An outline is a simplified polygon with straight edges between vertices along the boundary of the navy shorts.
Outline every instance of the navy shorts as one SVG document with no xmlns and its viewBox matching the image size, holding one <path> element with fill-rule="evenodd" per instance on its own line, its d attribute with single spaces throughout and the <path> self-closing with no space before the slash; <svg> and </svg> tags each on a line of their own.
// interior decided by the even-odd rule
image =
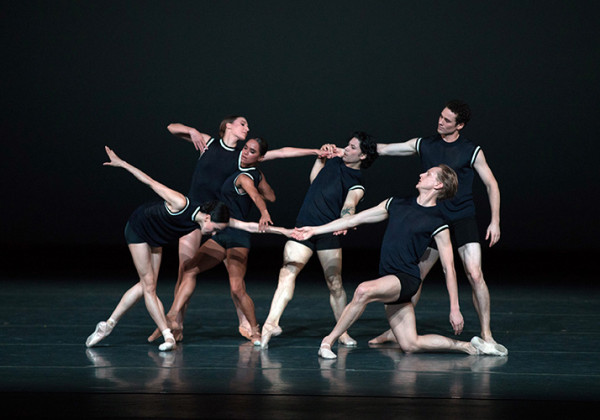
<svg viewBox="0 0 600 420">
<path fill-rule="evenodd" d="M 127 223 L 124 232 L 125 239 L 127 244 L 131 244 L 146 243 L 147 241 L 141 238 L 133 229 L 130 225 L 128 221 Z"/>
<path fill-rule="evenodd" d="M 327 233 L 325 234 L 316 235 L 306 240 L 301 241 L 291 238 L 289 240 L 297 242 L 306 246 L 313 251 L 336 249 L 342 248 L 341 241 L 340 237 L 335 235 L 332 233 Z"/>
<path fill-rule="evenodd" d="M 399 298 L 395 301 L 391 302 L 383 302 L 386 304 L 398 304 L 410 302 L 412 297 L 416 294 L 421 284 L 421 279 L 402 272 L 397 272 L 399 273 L 394 274 L 399 280 L 401 286 L 401 290 Z"/>
<path fill-rule="evenodd" d="M 449 224 L 452 244 L 457 248 L 469 243 L 479 243 L 479 232 L 476 219 L 475 217 L 470 217 L 451 222 Z M 437 249 L 435 239 L 431 241 L 429 246 L 432 248 Z"/>
<path fill-rule="evenodd" d="M 249 232 L 234 228 L 230 227 L 226 227 L 225 229 L 219 232 L 218 232 L 210 238 L 225 249 L 236 248 L 250 248 L 251 242 L 251 235 Z"/>
</svg>

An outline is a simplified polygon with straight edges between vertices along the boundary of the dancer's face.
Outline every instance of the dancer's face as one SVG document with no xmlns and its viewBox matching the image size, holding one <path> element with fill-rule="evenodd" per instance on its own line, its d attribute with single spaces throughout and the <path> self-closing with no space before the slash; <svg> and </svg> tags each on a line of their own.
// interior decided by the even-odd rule
<svg viewBox="0 0 600 420">
<path fill-rule="evenodd" d="M 242 151 L 241 158 L 241 163 L 243 167 L 251 167 L 256 165 L 258 161 L 260 161 L 262 157 L 260 154 L 260 147 L 258 143 L 255 139 L 251 139 L 246 142 Z"/>
<path fill-rule="evenodd" d="M 202 225 L 201 230 L 201 231 L 203 235 L 212 234 L 214 234 L 221 231 L 225 229 L 228 225 L 227 223 L 218 223 L 212 222 L 209 217 L 207 221 L 206 219 Z"/>
<path fill-rule="evenodd" d="M 247 120 L 243 117 L 240 117 L 230 123 L 227 123 L 226 127 L 229 132 L 235 136 L 238 140 L 244 140 L 249 132 L 249 128 Z"/>
<path fill-rule="evenodd" d="M 360 141 L 356 138 L 352 138 L 344 150 L 343 161 L 346 163 L 354 163 L 358 162 L 363 159 L 365 155 L 361 152 L 360 145 Z"/>
<path fill-rule="evenodd" d="M 438 118 L 438 124 L 437 131 L 441 136 L 453 134 L 458 130 L 462 129 L 465 124 L 456 124 L 456 114 L 449 109 L 445 107 Z"/>
<path fill-rule="evenodd" d="M 441 168 L 437 167 L 434 167 L 419 175 L 419 182 L 417 183 L 416 188 L 427 189 L 433 189 L 439 186 L 441 183 L 439 180 L 438 175 L 441 171 Z"/>
</svg>

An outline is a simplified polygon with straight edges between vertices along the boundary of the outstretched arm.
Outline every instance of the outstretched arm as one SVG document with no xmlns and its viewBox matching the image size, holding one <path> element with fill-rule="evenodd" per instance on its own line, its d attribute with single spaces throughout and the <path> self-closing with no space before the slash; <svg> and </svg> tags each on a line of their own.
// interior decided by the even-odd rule
<svg viewBox="0 0 600 420">
<path fill-rule="evenodd" d="M 237 177 L 236 185 L 238 188 L 242 188 L 250 197 L 260 212 L 261 215 L 259 223 L 259 232 L 265 232 L 268 226 L 273 224 L 265 202 L 263 197 L 254 185 L 254 181 L 248 176 L 244 174 Z"/>
<path fill-rule="evenodd" d="M 298 240 L 305 240 L 315 235 L 345 230 L 355 227 L 362 224 L 377 223 L 382 221 L 388 218 L 388 213 L 386 207 L 387 200 L 378 205 L 369 209 L 363 211 L 359 213 L 346 217 L 340 218 L 324 225 L 313 227 L 307 226 L 294 229 L 292 237 Z"/>
<path fill-rule="evenodd" d="M 283 235 L 289 238 L 294 230 L 280 227 L 272 226 L 267 226 L 264 231 L 259 230 L 259 224 L 255 222 L 244 222 L 234 218 L 230 218 L 229 222 L 229 226 L 238 229 L 246 231 L 252 233 L 270 233 Z"/>
<path fill-rule="evenodd" d="M 380 156 L 408 156 L 413 155 L 417 153 L 416 147 L 417 137 L 402 143 L 394 143 L 386 144 L 378 143 L 377 147 L 377 151 Z"/>
<path fill-rule="evenodd" d="M 290 147 L 283 147 L 283 148 L 267 151 L 262 160 L 265 161 L 283 158 L 288 158 L 308 156 L 317 156 L 321 153 L 319 149 L 310 149 Z"/>
<path fill-rule="evenodd" d="M 119 167 L 125 169 L 136 177 L 140 181 L 152 188 L 159 196 L 163 198 L 171 211 L 176 212 L 183 210 L 187 204 L 186 197 L 182 194 L 169 188 L 153 179 L 142 171 L 118 157 L 107 145 L 105 149 L 110 161 L 103 164 L 105 166 Z"/>
<path fill-rule="evenodd" d="M 447 288 L 450 301 L 450 322 L 456 335 L 462 332 L 464 325 L 464 320 L 460 310 L 458 294 L 458 288 L 453 256 L 452 245 L 450 237 L 449 229 L 445 229 L 434 236 L 439 253 L 441 264 L 445 275 Z"/>
<path fill-rule="evenodd" d="M 206 149 L 206 143 L 210 140 L 211 136 L 200 132 L 194 128 L 186 126 L 180 123 L 170 123 L 167 128 L 171 134 L 184 139 L 191 142 L 197 150 L 203 153 Z"/>
<path fill-rule="evenodd" d="M 491 220 L 486 232 L 486 240 L 490 240 L 490 247 L 497 243 L 500 238 L 500 193 L 498 184 L 486 160 L 482 150 L 478 154 L 473 166 L 477 172 L 485 186 L 487 191 L 491 213 Z"/>
</svg>

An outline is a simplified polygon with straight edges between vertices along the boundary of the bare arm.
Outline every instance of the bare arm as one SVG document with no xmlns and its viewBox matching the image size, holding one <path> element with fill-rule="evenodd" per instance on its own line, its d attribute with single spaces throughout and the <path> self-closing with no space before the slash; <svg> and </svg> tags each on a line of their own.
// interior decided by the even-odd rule
<svg viewBox="0 0 600 420">
<path fill-rule="evenodd" d="M 491 213 L 491 220 L 486 232 L 486 240 L 490 240 L 490 247 L 497 243 L 500 238 L 500 193 L 498 184 L 488 164 L 482 151 L 480 151 L 474 163 L 473 167 L 474 167 L 485 186 L 487 191 Z"/>
<path fill-rule="evenodd" d="M 436 234 L 434 238 L 439 252 L 441 264 L 445 275 L 447 288 L 450 301 L 450 322 L 456 335 L 462 332 L 464 325 L 464 320 L 460 311 L 457 281 L 454 263 L 452 247 L 449 230 L 446 229 Z"/>
<path fill-rule="evenodd" d="M 259 231 L 263 233 L 266 229 L 266 227 L 273 224 L 265 202 L 263 197 L 254 185 L 254 181 L 248 176 L 242 174 L 237 178 L 236 185 L 239 189 L 241 187 L 250 197 L 260 212 L 261 215 L 259 223 Z"/>
<path fill-rule="evenodd" d="M 317 176 L 320 171 L 324 166 L 327 158 L 335 157 L 336 154 L 339 149 L 335 145 L 331 144 L 324 144 L 319 150 L 319 154 L 311 170 L 310 177 L 310 183 L 312 183 Z"/>
<path fill-rule="evenodd" d="M 376 206 L 353 215 L 341 218 L 321 226 L 313 227 L 304 227 L 294 229 L 293 237 L 298 240 L 305 240 L 315 235 L 345 230 L 355 227 L 362 224 L 377 223 L 382 221 L 388 218 L 388 213 L 386 207 L 386 201 L 385 201 Z"/>
<path fill-rule="evenodd" d="M 417 138 L 412 139 L 401 143 L 394 143 L 386 144 L 378 143 L 377 150 L 380 156 L 410 156 L 416 154 L 417 152 L 416 148 Z"/>
<path fill-rule="evenodd" d="M 152 188 L 160 197 L 164 199 L 171 211 L 176 212 L 183 210 L 187 204 L 186 197 L 182 194 L 169 188 L 153 179 L 142 171 L 118 157 L 107 145 L 105 149 L 110 161 L 103 164 L 105 166 L 119 167 L 125 169 L 133 175 L 140 181 Z"/>
<path fill-rule="evenodd" d="M 264 231 L 259 230 L 259 224 L 255 222 L 244 222 L 230 217 L 229 226 L 238 229 L 246 231 L 252 233 L 270 233 L 283 235 L 287 237 L 290 237 L 294 229 L 288 229 L 280 227 L 272 226 L 267 226 Z"/>
<path fill-rule="evenodd" d="M 265 200 L 271 202 L 275 202 L 276 200 L 276 196 L 273 189 L 271 187 L 268 183 L 265 176 L 264 177 L 264 173 L 260 182 L 259 181 L 258 190 Z"/>
<path fill-rule="evenodd" d="M 265 161 L 283 158 L 288 158 L 308 156 L 319 156 L 321 152 L 319 149 L 310 149 L 290 147 L 283 147 L 283 148 L 267 151 L 262 160 Z"/>
<path fill-rule="evenodd" d="M 346 199 L 343 205 L 340 213 L 340 217 L 347 217 L 355 214 L 357 205 L 364 196 L 364 189 L 360 188 L 356 188 L 348 192 Z M 336 235 L 345 235 L 347 232 L 347 230 L 339 231 L 333 233 Z"/>
<path fill-rule="evenodd" d="M 171 134 L 184 139 L 191 142 L 198 151 L 203 152 L 206 150 L 206 144 L 211 137 L 207 134 L 202 133 L 195 129 L 196 128 L 189 127 L 180 123 L 170 123 L 167 128 Z"/>
</svg>

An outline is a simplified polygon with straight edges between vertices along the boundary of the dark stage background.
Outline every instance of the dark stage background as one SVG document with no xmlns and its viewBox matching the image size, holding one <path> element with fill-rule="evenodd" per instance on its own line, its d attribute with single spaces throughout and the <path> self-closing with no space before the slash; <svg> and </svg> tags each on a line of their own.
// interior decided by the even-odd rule
<svg viewBox="0 0 600 420">
<path fill-rule="evenodd" d="M 318 147 L 326 141 L 343 145 L 350 131 L 365 130 L 387 143 L 435 133 L 437 118 L 446 100 L 459 97 L 472 105 L 473 119 L 463 133 L 481 145 L 502 189 L 502 239 L 494 249 L 485 251 L 484 263 L 509 270 L 530 260 L 527 269 L 563 269 L 569 274 L 592 266 L 589 257 L 598 252 L 597 185 L 597 156 L 600 149 L 594 134 L 600 96 L 598 6 L 593 1 L 496 2 L 369 2 L 347 1 L 315 2 L 243 1 L 113 2 L 12 2 L 0 8 L 2 58 L 0 133 L 3 147 L 0 177 L 3 191 L 1 238 L 4 274 L 18 274 L 76 269 L 105 270 L 132 268 L 121 234 L 129 214 L 140 204 L 156 196 L 125 171 L 101 166 L 105 160 L 104 145 L 170 187 L 186 193 L 197 156 L 191 145 L 170 135 L 165 128 L 171 122 L 182 122 L 214 135 L 223 116 L 234 113 L 248 117 L 252 135 L 265 136 L 273 148 L 288 146 Z M 308 185 L 311 157 L 265 163 L 262 168 L 279 198 L 269 209 L 277 225 L 292 226 Z M 361 209 L 377 204 L 389 196 L 412 194 L 421 168 L 418 158 L 381 158 L 366 173 L 367 194 Z M 367 259 L 347 259 L 344 267 L 375 266 L 383 225 L 361 228 L 346 239 L 347 252 L 364 251 Z M 252 264 L 279 265 L 283 243 L 281 236 L 255 237 Z M 479 179 L 475 184 L 482 233 L 489 220 L 487 197 Z M 171 270 L 176 249 L 168 248 L 165 262 Z"/>
</svg>

